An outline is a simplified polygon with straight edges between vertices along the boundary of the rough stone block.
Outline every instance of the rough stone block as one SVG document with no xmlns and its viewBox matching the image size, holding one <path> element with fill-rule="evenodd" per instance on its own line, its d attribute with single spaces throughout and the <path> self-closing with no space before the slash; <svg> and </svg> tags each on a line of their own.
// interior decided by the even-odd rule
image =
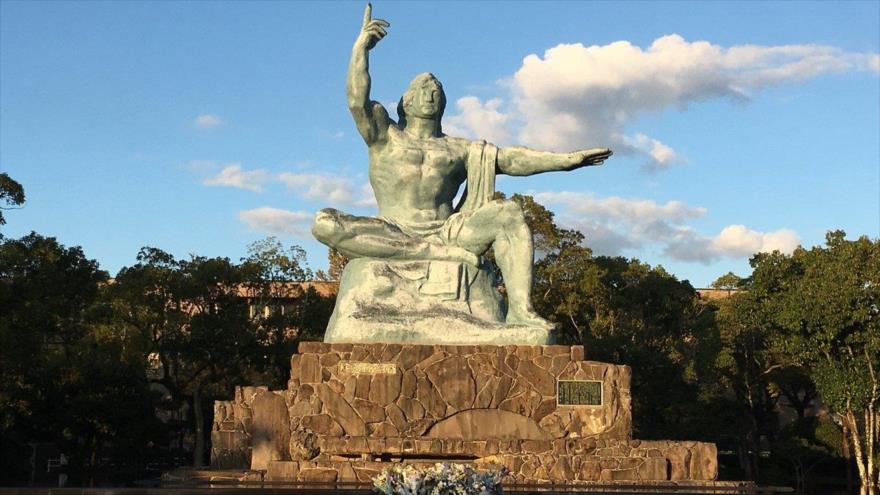
<svg viewBox="0 0 880 495">
<path fill-rule="evenodd" d="M 320 382 L 322 375 L 318 356 L 318 354 L 303 354 L 300 363 L 300 372 L 299 376 L 301 383 L 306 383 L 311 384 Z"/>
<path fill-rule="evenodd" d="M 319 384 L 317 390 L 319 396 L 328 412 L 342 427 L 348 435 L 357 436 L 363 436 L 365 433 L 365 423 L 357 414 L 355 410 L 345 401 L 343 397 L 332 390 L 325 384 Z"/>
<path fill-rule="evenodd" d="M 299 479 L 303 481 L 318 482 L 333 482 L 337 481 L 338 473 L 336 469 L 320 468 L 304 468 L 299 471 Z"/>
<path fill-rule="evenodd" d="M 269 461 L 267 465 L 266 480 L 269 481 L 274 481 L 297 480 L 299 477 L 299 462 L 293 461 Z"/>
<path fill-rule="evenodd" d="M 698 443 L 691 448 L 691 455 L 689 461 L 689 479 L 696 480 L 704 480 L 708 481 L 717 479 L 718 473 L 717 448 L 715 444 L 707 443 Z"/>
<path fill-rule="evenodd" d="M 638 476 L 641 481 L 666 481 L 668 478 L 668 465 L 665 458 L 642 458 L 642 462 L 638 467 Z"/>
<path fill-rule="evenodd" d="M 285 399 L 276 393 L 264 391 L 253 400 L 252 452 L 251 469 L 258 470 L 266 470 L 270 460 L 289 460 L 289 451 L 290 430 L 287 405 Z"/>
<path fill-rule="evenodd" d="M 425 370 L 432 383 L 436 385 L 443 400 L 455 410 L 463 410 L 471 407 L 476 396 L 475 381 L 472 371 L 468 365 L 466 358 L 457 355 L 453 355 L 432 365 Z"/>
</svg>

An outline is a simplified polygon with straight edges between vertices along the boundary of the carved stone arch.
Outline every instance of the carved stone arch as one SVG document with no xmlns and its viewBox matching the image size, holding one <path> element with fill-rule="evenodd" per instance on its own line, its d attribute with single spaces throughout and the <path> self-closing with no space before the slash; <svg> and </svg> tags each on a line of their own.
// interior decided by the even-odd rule
<svg viewBox="0 0 880 495">
<path fill-rule="evenodd" d="M 448 438 L 470 440 L 500 439 L 541 440 L 549 440 L 553 437 L 538 425 L 536 421 L 528 417 L 508 411 L 499 409 L 470 409 L 455 414 L 435 424 L 424 435 L 431 438 Z"/>
</svg>

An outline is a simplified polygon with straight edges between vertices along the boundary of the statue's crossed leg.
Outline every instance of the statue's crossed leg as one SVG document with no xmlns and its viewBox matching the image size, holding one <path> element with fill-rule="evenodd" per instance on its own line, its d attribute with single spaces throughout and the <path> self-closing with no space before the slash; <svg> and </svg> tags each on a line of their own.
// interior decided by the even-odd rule
<svg viewBox="0 0 880 495">
<path fill-rule="evenodd" d="M 553 325 L 537 315 L 531 306 L 530 293 L 532 278 L 533 252 L 532 237 L 519 204 L 509 200 L 494 200 L 472 211 L 458 213 L 447 219 L 446 224 L 438 223 L 438 229 L 428 238 L 405 232 L 391 221 L 380 218 L 349 215 L 334 209 L 323 209 L 318 212 L 312 231 L 317 239 L 351 258 L 364 257 L 403 260 L 439 260 L 464 262 L 477 266 L 479 257 L 494 245 L 496 261 L 503 274 L 509 301 L 507 323 L 549 328 Z"/>
</svg>

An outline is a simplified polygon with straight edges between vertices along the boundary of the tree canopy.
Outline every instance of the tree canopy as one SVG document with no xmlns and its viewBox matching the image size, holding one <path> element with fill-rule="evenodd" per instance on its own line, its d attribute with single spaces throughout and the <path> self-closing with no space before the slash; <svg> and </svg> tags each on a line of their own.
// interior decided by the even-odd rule
<svg viewBox="0 0 880 495">
<path fill-rule="evenodd" d="M 25 193 L 22 185 L 13 179 L 6 173 L 0 173 L 0 226 L 5 225 L 6 221 L 3 215 L 3 210 L 8 209 L 22 205 L 25 201 Z M 2 233 L 0 233 L 0 239 L 3 238 Z"/>
</svg>

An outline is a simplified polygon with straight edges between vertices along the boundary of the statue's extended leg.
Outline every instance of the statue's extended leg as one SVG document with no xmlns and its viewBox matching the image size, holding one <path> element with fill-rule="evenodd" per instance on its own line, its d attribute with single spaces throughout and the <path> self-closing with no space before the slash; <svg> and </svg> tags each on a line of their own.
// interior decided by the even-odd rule
<svg viewBox="0 0 880 495">
<path fill-rule="evenodd" d="M 494 246 L 496 261 L 503 274 L 509 302 L 507 323 L 550 328 L 552 324 L 535 313 L 530 300 L 532 281 L 533 258 L 534 254 L 532 235 L 526 223 L 520 205 L 512 200 L 490 202 L 473 213 L 465 222 L 455 242 L 475 252 L 481 253 L 487 249 L 490 244 Z"/>
<path fill-rule="evenodd" d="M 321 242 L 336 249 L 348 258 L 368 257 L 407 260 L 443 260 L 465 262 L 478 265 L 478 256 L 461 247 L 445 245 L 438 242 L 432 243 L 420 238 L 407 235 L 395 226 L 379 218 L 349 215 L 330 208 L 320 210 L 317 214 L 312 229 L 313 235 Z"/>
</svg>

